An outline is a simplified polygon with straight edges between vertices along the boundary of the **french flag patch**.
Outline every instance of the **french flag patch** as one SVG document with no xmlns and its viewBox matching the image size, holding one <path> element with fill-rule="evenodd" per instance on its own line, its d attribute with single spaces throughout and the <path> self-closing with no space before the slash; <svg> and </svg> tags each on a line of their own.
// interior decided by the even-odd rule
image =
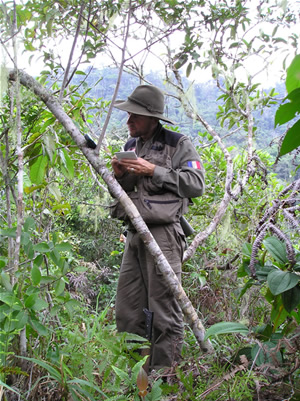
<svg viewBox="0 0 300 401">
<path fill-rule="evenodd" d="M 201 165 L 199 161 L 188 161 L 187 163 L 188 167 L 194 168 L 197 169 L 201 169 Z"/>
</svg>

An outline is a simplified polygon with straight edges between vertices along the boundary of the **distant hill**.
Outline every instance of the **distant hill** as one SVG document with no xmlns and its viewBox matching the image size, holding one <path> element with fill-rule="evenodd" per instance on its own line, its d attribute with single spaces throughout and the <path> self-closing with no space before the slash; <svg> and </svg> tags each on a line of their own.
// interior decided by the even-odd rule
<svg viewBox="0 0 300 401">
<path fill-rule="evenodd" d="M 211 126 L 220 130 L 216 117 L 219 102 L 217 101 L 218 97 L 222 94 L 213 82 L 210 81 L 205 83 L 195 83 L 192 88 L 192 92 L 189 96 L 197 106 L 198 111 Z M 102 70 L 92 69 L 87 79 L 88 86 L 93 87 L 100 77 L 102 78 L 91 92 L 93 96 L 107 100 L 112 98 L 118 73 L 117 69 L 106 68 Z M 197 137 L 199 131 L 203 131 L 203 127 L 186 116 L 179 102 L 174 97 L 167 97 L 166 102 L 166 112 L 170 118 L 178 124 L 181 132 L 192 137 Z M 273 105 L 264 109 L 263 114 L 259 111 L 255 112 L 255 117 L 257 128 L 257 141 L 260 146 L 264 147 L 269 145 L 270 141 L 276 136 L 274 128 L 274 115 L 279 105 Z M 119 92 L 118 99 L 126 99 L 129 94 L 133 91 L 135 87 L 141 83 L 138 78 L 128 73 L 124 72 L 122 76 Z M 169 92 L 172 88 L 166 88 L 163 83 L 163 77 L 159 77 L 156 73 L 150 73 L 146 77 L 147 81 Z M 114 125 L 124 125 L 126 118 L 125 113 L 115 109 L 112 118 Z M 276 85 L 276 91 L 283 98 L 285 91 L 284 84 Z M 184 83 L 187 89 L 191 84 L 187 79 L 183 78 Z M 267 93 L 270 90 L 266 89 Z"/>
</svg>

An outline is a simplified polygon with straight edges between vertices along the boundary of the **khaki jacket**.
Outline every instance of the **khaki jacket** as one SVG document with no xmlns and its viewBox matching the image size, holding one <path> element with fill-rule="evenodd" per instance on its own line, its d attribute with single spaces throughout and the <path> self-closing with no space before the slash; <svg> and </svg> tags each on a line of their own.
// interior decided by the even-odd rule
<svg viewBox="0 0 300 401">
<path fill-rule="evenodd" d="M 134 150 L 138 156 L 156 165 L 153 177 L 138 177 L 129 173 L 125 173 L 123 177 L 117 180 L 126 192 L 134 191 L 139 185 L 139 181 L 143 179 L 143 185 L 149 193 L 160 193 L 171 192 L 182 198 L 194 198 L 202 195 L 205 187 L 204 176 L 204 170 L 199 155 L 188 137 L 179 133 L 168 130 L 163 127 L 159 124 L 156 132 L 153 137 L 143 144 L 141 138 L 130 138 L 124 147 L 124 151 Z"/>
</svg>

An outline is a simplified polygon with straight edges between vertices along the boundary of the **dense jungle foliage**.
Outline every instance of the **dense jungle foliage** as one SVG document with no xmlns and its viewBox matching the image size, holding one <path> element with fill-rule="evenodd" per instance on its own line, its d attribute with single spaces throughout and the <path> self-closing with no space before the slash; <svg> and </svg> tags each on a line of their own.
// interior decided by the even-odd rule
<svg viewBox="0 0 300 401">
<path fill-rule="evenodd" d="M 0 8 L 0 42 L 6 65 L 1 66 L 0 139 L 0 401 L 165 400 L 232 400 L 300 400 L 300 348 L 299 155 L 299 52 L 296 31 L 300 13 L 294 2 L 257 1 L 253 9 L 249 1 L 119 1 L 44 0 L 21 2 L 2 1 Z M 187 320 L 181 363 L 174 365 L 166 375 L 154 371 L 147 377 L 142 369 L 145 359 L 136 351 L 145 340 L 127 333 L 117 333 L 114 317 L 114 302 L 119 269 L 124 247 L 124 224 L 108 216 L 111 202 L 110 160 L 114 152 L 122 148 L 127 136 L 125 113 L 110 109 L 112 98 L 125 99 L 140 81 L 160 86 L 166 92 L 166 112 L 176 123 L 171 129 L 190 136 L 202 158 L 206 173 L 206 191 L 202 197 L 194 200 L 186 217 L 196 232 L 187 239 L 187 249 L 183 265 L 183 287 L 206 330 L 205 337 L 213 346 L 213 352 L 204 354 Z M 254 79 L 258 73 L 269 68 L 279 58 L 282 62 L 284 79 L 271 87 L 262 79 L 259 83 Z M 33 66 L 41 58 L 44 66 L 31 82 L 31 68 L 23 68 L 22 62 L 30 57 Z M 258 68 L 242 79 L 238 73 L 248 62 Z M 211 70 L 210 78 L 205 84 L 190 76 Z M 96 55 L 109 60 L 105 68 L 93 67 Z M 86 134 L 98 144 L 97 150 L 86 149 Z M 64 62 L 60 42 L 70 40 L 63 50 L 69 55 Z M 157 57 L 155 62 L 146 60 L 153 54 Z M 165 48 L 154 49 L 157 43 Z"/>
</svg>

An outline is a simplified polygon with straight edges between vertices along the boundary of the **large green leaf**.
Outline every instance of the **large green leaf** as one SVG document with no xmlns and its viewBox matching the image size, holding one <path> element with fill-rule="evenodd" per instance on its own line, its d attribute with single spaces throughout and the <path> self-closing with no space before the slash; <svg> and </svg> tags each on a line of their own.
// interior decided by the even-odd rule
<svg viewBox="0 0 300 401">
<path fill-rule="evenodd" d="M 281 295 L 284 307 L 287 311 L 287 312 L 291 313 L 300 303 L 300 288 L 298 285 L 282 293 Z"/>
<path fill-rule="evenodd" d="M 267 341 L 260 345 L 261 344 L 255 344 L 252 349 L 251 354 L 252 358 L 257 366 L 260 366 L 267 363 L 274 364 L 274 360 L 277 360 L 277 362 L 282 363 L 282 356 L 280 352 L 281 351 L 277 351 L 277 345 L 275 342 Z"/>
<path fill-rule="evenodd" d="M 28 308 L 32 308 L 35 303 L 38 296 L 38 293 L 34 293 L 30 295 L 26 298 L 25 303 L 25 307 Z"/>
<path fill-rule="evenodd" d="M 32 164 L 30 168 L 30 177 L 31 181 L 35 184 L 40 184 L 43 180 L 45 176 L 46 167 L 48 163 L 48 158 L 45 156 L 41 155 L 36 159 L 35 163 Z"/>
<path fill-rule="evenodd" d="M 68 242 L 62 242 L 60 243 L 55 245 L 55 249 L 59 251 L 65 251 L 67 252 L 72 250 L 72 245 Z"/>
<path fill-rule="evenodd" d="M 267 237 L 263 242 L 263 243 L 265 247 L 276 261 L 282 264 L 286 264 L 288 261 L 286 251 L 286 247 L 284 243 L 277 238 L 275 237 Z"/>
<path fill-rule="evenodd" d="M 296 117 L 297 113 L 299 113 L 300 111 L 300 88 L 293 92 L 297 92 L 295 91 L 299 92 L 299 97 L 297 101 L 283 104 L 281 105 L 280 106 L 276 112 L 275 117 L 275 126 L 284 124 Z"/>
<path fill-rule="evenodd" d="M 4 288 L 10 292 L 12 291 L 12 285 L 10 279 L 11 279 L 9 274 L 3 271 L 2 270 L 0 277 L 0 282 L 4 287 Z"/>
<path fill-rule="evenodd" d="M 7 237 L 16 238 L 16 227 L 12 227 L 12 228 L 1 229 L 0 231 L 0 235 Z"/>
<path fill-rule="evenodd" d="M 232 322 L 221 322 L 215 324 L 209 328 L 206 332 L 205 336 L 205 340 L 209 338 L 210 337 L 217 336 L 221 334 L 241 333 L 245 335 L 249 334 L 249 332 L 248 328 L 244 325 L 240 323 Z"/>
<path fill-rule="evenodd" d="M 57 251 L 55 247 L 49 254 L 51 258 L 55 265 L 61 268 L 63 268 L 64 264 L 64 259 L 62 258 L 61 257 L 58 251 Z"/>
<path fill-rule="evenodd" d="M 287 70 L 286 87 L 286 88 L 289 94 L 291 92 L 295 89 L 300 87 L 300 55 L 296 55 L 291 64 L 290 65 Z"/>
<path fill-rule="evenodd" d="M 37 331 L 38 334 L 42 336 L 46 336 L 48 335 L 48 331 L 46 327 L 37 320 L 35 319 L 30 319 L 29 322 L 30 326 L 36 331 Z"/>
<path fill-rule="evenodd" d="M 294 273 L 287 271 L 282 271 L 278 269 L 277 269 L 270 272 L 267 279 L 270 290 L 271 291 L 273 295 L 278 295 L 294 287 L 298 284 L 299 280 L 299 276 Z"/>
<path fill-rule="evenodd" d="M 252 245 L 249 243 L 244 243 L 242 248 L 242 252 L 243 256 L 249 257 L 249 258 L 251 257 L 252 249 Z"/>
<path fill-rule="evenodd" d="M 28 319 L 28 316 L 26 312 L 27 311 L 21 310 L 16 316 L 14 319 L 15 321 L 15 325 L 16 329 L 23 329 L 27 323 Z"/>
<path fill-rule="evenodd" d="M 34 250 L 37 252 L 42 253 L 46 253 L 50 251 L 50 248 L 48 244 L 49 243 L 43 242 L 39 243 L 35 245 L 34 246 Z"/>
<path fill-rule="evenodd" d="M 0 256 L 0 269 L 1 269 L 7 265 L 8 259 L 6 257 L 2 256 Z"/>
<path fill-rule="evenodd" d="M 285 136 L 280 149 L 280 156 L 282 156 L 286 154 L 299 147 L 300 145 L 300 120 L 298 120 L 287 132 L 286 136 Z"/>
<path fill-rule="evenodd" d="M 63 292 L 65 288 L 65 281 L 62 279 L 61 279 L 57 281 L 54 287 L 55 292 L 57 296 L 61 295 Z"/>
<path fill-rule="evenodd" d="M 32 282 L 34 285 L 38 285 L 40 283 L 41 279 L 41 273 L 39 267 L 35 264 L 34 264 L 31 271 L 31 276 Z"/>
</svg>

